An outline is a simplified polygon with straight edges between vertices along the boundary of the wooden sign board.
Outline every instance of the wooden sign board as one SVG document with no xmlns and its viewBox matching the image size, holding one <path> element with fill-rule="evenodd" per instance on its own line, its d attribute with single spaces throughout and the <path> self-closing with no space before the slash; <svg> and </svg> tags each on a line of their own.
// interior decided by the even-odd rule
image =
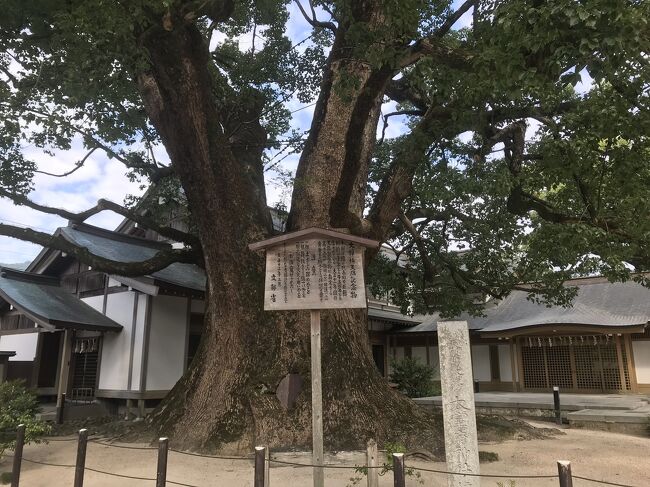
<svg viewBox="0 0 650 487">
<path fill-rule="evenodd" d="M 334 238 L 313 237 L 285 242 L 267 249 L 266 254 L 266 270 L 264 310 L 291 310 L 345 308 L 363 308 L 367 307 L 363 269 L 363 247 L 352 242 Z"/>
</svg>

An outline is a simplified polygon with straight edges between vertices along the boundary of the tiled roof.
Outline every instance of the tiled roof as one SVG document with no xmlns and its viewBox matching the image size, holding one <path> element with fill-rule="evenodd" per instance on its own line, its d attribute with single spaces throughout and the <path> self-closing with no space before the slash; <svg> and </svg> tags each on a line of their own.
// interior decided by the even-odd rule
<svg viewBox="0 0 650 487">
<path fill-rule="evenodd" d="M 146 260 L 153 257 L 159 250 L 172 248 L 169 244 L 126 235 L 86 225 L 74 225 L 60 228 L 61 235 L 73 244 L 87 248 L 92 254 L 105 258 L 125 262 L 137 262 Z M 206 285 L 206 276 L 204 271 L 196 265 L 181 263 L 174 263 L 164 269 L 153 273 L 149 276 L 157 280 L 192 290 L 205 291 Z"/>
<path fill-rule="evenodd" d="M 384 320 L 385 321 L 401 323 L 405 325 L 412 324 L 420 323 L 421 319 L 407 315 L 395 310 L 377 308 L 370 306 L 368 308 L 368 317 L 372 319 Z"/>
<path fill-rule="evenodd" d="M 26 315 L 42 325 L 51 325 L 58 328 L 69 328 L 96 331 L 120 331 L 123 327 L 82 301 L 72 294 L 60 287 L 59 281 L 55 278 L 4 268 L 0 268 L 0 300 L 7 302 Z"/>
<path fill-rule="evenodd" d="M 467 321 L 470 330 L 479 330 L 483 333 L 495 333 L 547 325 L 586 325 L 594 327 L 621 327 L 647 324 L 650 320 L 650 290 L 634 282 L 620 283 L 584 281 L 584 283 L 574 282 L 579 290 L 570 307 L 550 306 L 529 300 L 526 291 L 514 291 L 507 297 L 491 308 L 485 310 L 483 317 L 473 317 L 465 314 L 453 319 Z M 433 332 L 437 330 L 437 323 L 441 318 L 436 315 L 417 326 L 402 330 L 403 333 L 424 332 Z"/>
</svg>

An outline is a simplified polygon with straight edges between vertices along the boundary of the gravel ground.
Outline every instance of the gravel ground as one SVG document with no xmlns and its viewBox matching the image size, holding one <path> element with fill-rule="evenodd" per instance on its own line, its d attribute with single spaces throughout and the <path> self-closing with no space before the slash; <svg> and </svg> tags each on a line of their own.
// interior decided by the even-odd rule
<svg viewBox="0 0 650 487">
<path fill-rule="evenodd" d="M 557 459 L 572 461 L 573 474 L 616 483 L 642 487 L 650 485 L 650 439 L 612 433 L 571 429 L 566 429 L 564 434 L 545 439 L 511 440 L 498 443 L 482 443 L 480 450 L 498 453 L 499 461 L 481 465 L 481 474 L 505 474 L 506 478 L 484 478 L 480 485 L 496 487 L 499 480 L 506 487 L 510 487 L 509 479 L 516 475 L 555 475 Z M 252 461 L 216 460 L 169 452 L 168 480 L 200 487 L 252 487 L 253 469 Z M 123 449 L 92 443 L 88 445 L 87 466 L 108 472 L 138 477 L 155 478 L 156 451 Z M 21 487 L 66 487 L 72 485 L 74 468 L 50 467 L 24 462 L 21 477 Z M 52 442 L 46 444 L 25 446 L 24 458 L 38 461 L 61 464 L 73 464 L 76 452 L 76 441 Z M 275 464 L 270 471 L 271 486 L 311 486 L 311 469 Z M 89 487 L 140 486 L 153 486 L 153 481 L 117 478 L 87 470 L 84 485 Z M 331 487 L 343 487 L 353 485 L 354 470 L 328 469 L 326 473 L 326 486 Z M 351 466 L 364 464 L 364 455 L 360 452 L 342 452 L 326 457 L 327 463 Z M 409 486 L 446 486 L 445 475 L 422 472 L 420 479 L 410 475 L 406 481 Z M 558 486 L 558 479 L 515 479 L 517 486 Z M 273 456 L 279 459 L 299 463 L 309 463 L 310 455 L 306 453 L 281 453 Z M 445 469 L 444 463 L 413 460 L 407 460 L 407 465 L 431 469 Z M 11 470 L 11 459 L 0 459 L 0 472 Z M 392 486 L 391 473 L 380 478 L 380 487 Z M 575 479 L 574 487 L 593 487 L 599 484 Z M 366 486 L 365 477 L 357 485 Z M 128 444 L 128 446 L 148 446 L 143 444 Z"/>
</svg>

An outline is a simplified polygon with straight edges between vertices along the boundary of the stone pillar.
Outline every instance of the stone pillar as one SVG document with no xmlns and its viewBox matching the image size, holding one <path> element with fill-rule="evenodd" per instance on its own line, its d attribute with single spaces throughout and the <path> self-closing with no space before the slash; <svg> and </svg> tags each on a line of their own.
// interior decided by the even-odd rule
<svg viewBox="0 0 650 487">
<path fill-rule="evenodd" d="M 447 469 L 451 472 L 479 474 L 479 462 L 471 355 L 467 322 L 463 321 L 438 322 L 438 336 L 445 442 Z M 480 487 L 480 477 L 448 475 L 448 487 Z"/>
</svg>

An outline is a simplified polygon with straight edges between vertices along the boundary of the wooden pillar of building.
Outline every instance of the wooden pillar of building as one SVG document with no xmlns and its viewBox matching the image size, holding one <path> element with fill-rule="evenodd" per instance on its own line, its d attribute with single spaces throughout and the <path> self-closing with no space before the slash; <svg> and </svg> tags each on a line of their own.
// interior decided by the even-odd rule
<svg viewBox="0 0 650 487">
<path fill-rule="evenodd" d="M 69 329 L 65 329 L 64 334 L 61 356 L 61 361 L 59 371 L 59 375 L 56 407 L 58 412 L 63 406 L 64 396 L 67 392 L 70 373 L 70 365 L 72 349 L 72 345 L 73 331 Z"/>
<path fill-rule="evenodd" d="M 37 342 L 32 371 L 32 374 L 28 386 L 31 386 L 35 388 L 39 388 L 39 383 L 38 379 L 40 371 L 42 364 L 42 355 L 44 336 L 42 333 L 37 333 Z M 2 377 L 0 375 L 0 382 L 2 381 Z"/>
<path fill-rule="evenodd" d="M 143 399 L 138 399 L 137 408 L 138 413 L 137 414 L 137 419 L 144 419 L 146 414 L 145 405 L 145 400 Z"/>
<path fill-rule="evenodd" d="M 636 370 L 634 360 L 634 356 L 631 335 L 627 334 L 623 336 L 621 342 L 626 351 L 626 359 L 628 371 L 630 379 L 631 392 L 638 392 L 638 384 L 636 378 Z"/>
<path fill-rule="evenodd" d="M 575 349 L 572 343 L 569 346 L 569 352 L 570 366 L 572 378 L 572 387 L 574 390 L 578 390 L 578 382 L 577 367 L 575 355 Z"/>
<path fill-rule="evenodd" d="M 516 340 L 516 347 L 517 357 L 518 365 L 517 363 L 518 371 L 518 379 L 519 391 L 523 391 L 525 389 L 524 376 L 523 356 L 523 352 L 522 339 L 518 337 Z"/>
<path fill-rule="evenodd" d="M 516 342 L 514 338 L 509 338 L 511 366 L 511 371 L 512 389 L 513 393 L 518 391 L 518 380 L 517 359 L 516 355 L 517 351 Z"/>
<path fill-rule="evenodd" d="M 625 374 L 625 368 L 622 351 L 622 337 L 619 335 L 615 335 L 614 337 L 616 348 L 617 360 L 620 377 L 621 390 L 628 391 Z"/>
</svg>

